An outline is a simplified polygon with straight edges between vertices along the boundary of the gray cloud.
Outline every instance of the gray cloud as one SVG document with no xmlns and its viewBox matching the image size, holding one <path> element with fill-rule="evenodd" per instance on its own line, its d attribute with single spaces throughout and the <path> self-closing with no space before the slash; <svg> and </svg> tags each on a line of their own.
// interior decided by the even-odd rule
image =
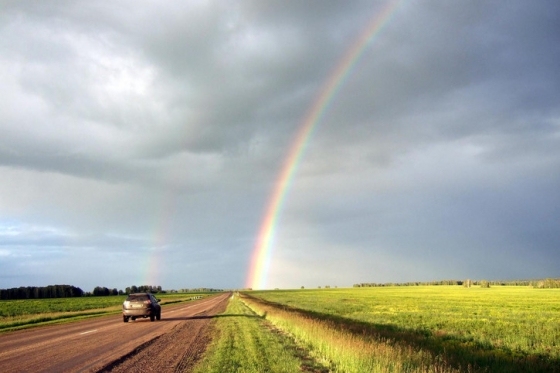
<svg viewBox="0 0 560 373">
<path fill-rule="evenodd" d="M 0 265 L 3 287 L 67 282 L 89 290 L 95 286 L 125 287 L 148 279 L 168 288 L 207 286 L 230 288 L 244 286 L 249 260 L 270 193 L 298 127 L 334 68 L 385 3 L 324 1 L 320 2 L 243 1 L 223 3 L 107 3 L 73 2 L 39 3 L 3 2 L 0 19 Z M 470 277 L 509 278 L 556 276 L 558 205 L 560 149 L 559 77 L 558 8 L 557 2 L 460 3 L 403 1 L 361 55 L 328 105 L 303 154 L 279 216 L 268 283 L 271 287 L 331 285 L 344 286 L 366 281 L 404 281 Z"/>
</svg>

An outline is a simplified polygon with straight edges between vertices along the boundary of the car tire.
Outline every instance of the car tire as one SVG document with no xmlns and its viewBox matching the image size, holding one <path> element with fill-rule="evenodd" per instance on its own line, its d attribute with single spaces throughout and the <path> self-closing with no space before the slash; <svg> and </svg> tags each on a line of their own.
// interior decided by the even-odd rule
<svg viewBox="0 0 560 373">
<path fill-rule="evenodd" d="M 123 322 L 127 323 L 129 321 L 129 317 L 125 316 L 123 316 Z"/>
</svg>

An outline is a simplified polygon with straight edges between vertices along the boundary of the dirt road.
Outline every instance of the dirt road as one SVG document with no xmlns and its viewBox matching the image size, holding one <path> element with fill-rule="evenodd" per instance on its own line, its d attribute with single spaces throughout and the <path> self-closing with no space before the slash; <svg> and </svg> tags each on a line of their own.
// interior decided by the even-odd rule
<svg viewBox="0 0 560 373">
<path fill-rule="evenodd" d="M 161 321 L 150 322 L 149 318 L 123 323 L 121 315 L 106 316 L 85 321 L 0 334 L 0 372 L 7 372 L 152 372 L 188 372 L 197 360 L 210 340 L 210 322 L 212 317 L 225 309 L 230 294 L 226 293 L 190 303 L 175 305 L 163 306 Z"/>
</svg>

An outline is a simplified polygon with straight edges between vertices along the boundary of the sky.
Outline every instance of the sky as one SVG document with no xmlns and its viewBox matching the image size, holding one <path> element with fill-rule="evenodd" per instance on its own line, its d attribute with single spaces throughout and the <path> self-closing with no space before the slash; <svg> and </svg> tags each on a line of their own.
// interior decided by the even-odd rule
<svg viewBox="0 0 560 373">
<path fill-rule="evenodd" d="M 0 0 L 0 288 L 70 284 L 91 292 L 95 286 L 123 289 L 131 285 L 159 285 L 165 289 L 258 287 L 262 288 L 345 287 L 364 282 L 397 282 L 451 279 L 528 279 L 560 276 L 560 3 L 556 1 L 346 1 L 19 1 Z M 341 77 L 307 139 L 298 149 L 299 158 L 282 192 L 283 202 L 274 212 L 275 224 L 267 252 L 270 261 L 260 284 L 251 283 L 252 259 L 280 174 L 306 118 L 341 64 L 371 24 L 383 14 L 382 21 Z"/>
</svg>

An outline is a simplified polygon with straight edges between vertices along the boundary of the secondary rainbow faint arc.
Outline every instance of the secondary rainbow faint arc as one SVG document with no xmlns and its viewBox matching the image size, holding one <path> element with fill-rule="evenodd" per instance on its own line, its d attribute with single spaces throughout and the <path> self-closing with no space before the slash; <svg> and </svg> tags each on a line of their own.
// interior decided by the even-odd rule
<svg viewBox="0 0 560 373">
<path fill-rule="evenodd" d="M 162 196 L 161 204 L 159 203 L 160 210 L 156 215 L 156 225 L 154 230 L 151 234 L 151 247 L 148 248 L 149 251 L 147 257 L 145 278 L 141 279 L 141 285 L 161 286 L 161 270 L 162 266 L 163 252 L 168 244 L 172 222 L 175 214 L 175 197 L 177 192 L 169 186 Z"/>
<path fill-rule="evenodd" d="M 391 17 L 402 0 L 389 1 L 382 10 L 374 16 L 372 20 L 345 54 L 323 85 L 319 94 L 306 114 L 285 159 L 265 211 L 264 217 L 259 230 L 257 241 L 252 254 L 246 286 L 255 289 L 265 289 L 270 265 L 275 228 L 290 182 L 293 177 L 314 129 L 320 121 L 333 98 L 353 67 L 367 47 Z"/>
</svg>

